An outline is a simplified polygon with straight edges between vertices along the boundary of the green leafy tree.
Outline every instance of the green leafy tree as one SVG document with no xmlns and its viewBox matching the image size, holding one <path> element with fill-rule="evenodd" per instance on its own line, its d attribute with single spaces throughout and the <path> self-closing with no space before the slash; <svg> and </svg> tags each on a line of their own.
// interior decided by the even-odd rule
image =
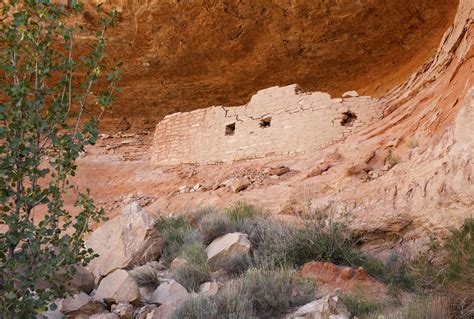
<svg viewBox="0 0 474 319">
<path fill-rule="evenodd" d="M 94 22 L 88 21 L 88 28 L 82 21 L 84 5 L 70 0 L 66 6 L 50 0 L 1 0 L 0 6 L 0 236 L 0 318 L 34 318 L 37 314 L 54 307 L 53 300 L 66 295 L 69 291 L 68 283 L 74 274 L 74 264 L 88 264 L 96 255 L 84 245 L 84 235 L 90 231 L 90 224 L 104 219 L 104 211 L 96 208 L 87 191 L 81 192 L 69 182 L 76 170 L 76 160 L 87 145 L 95 144 L 98 133 L 98 122 L 102 114 L 112 102 L 119 74 L 118 67 L 107 67 L 103 59 L 105 54 L 106 31 L 115 21 L 115 12 L 106 13 L 98 6 Z M 75 210 L 73 214 L 65 208 L 64 197 L 66 193 L 76 195 Z"/>
</svg>

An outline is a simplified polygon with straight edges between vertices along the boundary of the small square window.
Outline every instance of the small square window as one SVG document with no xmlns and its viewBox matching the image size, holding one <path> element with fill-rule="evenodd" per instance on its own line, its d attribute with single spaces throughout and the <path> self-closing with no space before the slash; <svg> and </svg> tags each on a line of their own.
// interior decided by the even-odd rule
<svg viewBox="0 0 474 319">
<path fill-rule="evenodd" d="M 271 126 L 271 122 L 272 118 L 271 117 L 267 117 L 262 119 L 261 118 L 259 125 L 262 128 L 267 128 Z"/>
<path fill-rule="evenodd" d="M 231 123 L 231 124 L 226 125 L 225 130 L 225 136 L 231 136 L 235 134 L 235 123 Z"/>
</svg>

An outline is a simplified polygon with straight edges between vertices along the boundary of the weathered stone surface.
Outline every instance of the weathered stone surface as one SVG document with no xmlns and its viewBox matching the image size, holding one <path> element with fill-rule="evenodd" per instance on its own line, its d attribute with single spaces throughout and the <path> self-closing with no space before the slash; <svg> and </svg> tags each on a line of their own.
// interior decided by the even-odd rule
<svg viewBox="0 0 474 319">
<path fill-rule="evenodd" d="M 82 266 L 78 265 L 75 266 L 76 272 L 71 282 L 72 287 L 80 291 L 84 292 L 88 294 L 93 290 L 95 286 L 95 282 L 94 275 L 89 270 Z"/>
<path fill-rule="evenodd" d="M 218 267 L 222 262 L 231 257 L 237 254 L 244 254 L 249 252 L 251 245 L 247 235 L 242 233 L 235 232 L 224 235 L 214 240 L 206 249 L 209 265 L 214 268 Z"/>
<path fill-rule="evenodd" d="M 236 178 L 231 181 L 229 186 L 232 191 L 232 192 L 237 193 L 244 190 L 251 185 L 251 182 L 249 178 L 247 177 L 243 177 L 239 178 Z"/>
<path fill-rule="evenodd" d="M 136 203 L 133 203 L 123 210 L 121 215 L 107 222 L 94 231 L 89 237 L 86 242 L 86 246 L 93 249 L 99 256 L 88 265 L 88 269 L 96 276 L 96 279 L 106 275 L 117 269 L 124 268 L 131 265 L 139 265 L 156 259 L 160 256 L 162 245 L 162 238 L 154 224 L 155 220 Z"/>
<path fill-rule="evenodd" d="M 116 304 L 112 305 L 111 310 L 114 314 L 118 315 L 120 319 L 132 319 L 133 317 L 134 312 L 134 308 L 131 304 L 125 303 L 119 303 L 121 304 Z"/>
<path fill-rule="evenodd" d="M 74 295 L 66 298 L 60 304 L 60 308 L 61 312 L 69 316 L 74 316 L 72 317 L 81 316 L 86 316 L 96 314 L 102 312 L 104 309 L 102 305 L 92 300 L 90 296 L 83 292 Z"/>
<path fill-rule="evenodd" d="M 174 280 L 170 280 L 161 284 L 157 288 L 152 295 L 148 301 L 149 303 L 160 304 L 177 305 L 186 300 L 190 298 L 190 295 L 184 287 Z"/>
<path fill-rule="evenodd" d="M 350 313 L 347 308 L 342 302 L 339 296 L 328 295 L 320 299 L 316 300 L 301 307 L 293 313 L 285 317 L 288 319 L 350 319 Z"/>
<path fill-rule="evenodd" d="M 127 271 L 120 269 L 115 271 L 106 277 L 101 281 L 99 286 L 95 294 L 95 299 L 101 301 L 103 300 L 110 301 L 117 303 L 123 302 L 124 303 L 133 303 L 139 300 L 140 296 L 138 286 L 134 279 L 129 275 Z"/>
</svg>

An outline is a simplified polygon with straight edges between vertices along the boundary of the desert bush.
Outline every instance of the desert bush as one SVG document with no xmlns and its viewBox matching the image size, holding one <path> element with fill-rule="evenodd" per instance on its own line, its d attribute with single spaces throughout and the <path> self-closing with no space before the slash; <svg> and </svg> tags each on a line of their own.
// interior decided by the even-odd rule
<svg viewBox="0 0 474 319">
<path fill-rule="evenodd" d="M 189 319 L 212 319 L 217 317 L 218 313 L 217 305 L 214 301 L 209 298 L 201 297 L 196 297 L 191 299 L 187 300 L 180 304 L 180 305 L 173 314 L 172 319 L 182 319 L 184 318 Z"/>
<path fill-rule="evenodd" d="M 204 216 L 199 223 L 199 230 L 203 236 L 205 244 L 209 244 L 213 240 L 228 233 L 234 232 L 237 228 L 235 223 L 225 214 L 221 213 L 215 214 L 209 214 Z"/>
<path fill-rule="evenodd" d="M 295 227 L 279 223 L 269 218 L 255 218 L 257 219 L 242 221 L 238 226 L 238 230 L 248 235 L 251 243 L 251 247 L 249 265 L 256 268 L 279 268 L 289 264 L 288 257 L 288 252 L 291 246 L 291 242 L 297 231 Z"/>
<path fill-rule="evenodd" d="M 438 296 L 418 296 L 413 300 L 397 309 L 386 310 L 382 312 L 374 312 L 370 314 L 361 316 L 362 319 L 377 319 L 381 318 L 388 319 L 448 319 L 452 318 L 449 307 L 449 302 L 447 298 L 442 296 L 436 295 Z"/>
<path fill-rule="evenodd" d="M 294 265 L 300 266 L 309 261 L 329 261 L 341 265 L 354 265 L 358 260 L 358 254 L 354 249 L 354 244 L 348 236 L 344 226 L 342 224 L 334 223 L 327 225 L 320 223 L 308 223 L 300 230 L 296 232 L 290 242 L 288 249 L 288 260 Z"/>
<path fill-rule="evenodd" d="M 149 262 L 144 265 L 136 266 L 132 269 L 128 271 L 129 273 L 135 280 L 139 286 L 145 286 L 155 288 L 161 283 L 160 278 L 160 272 L 155 262 Z"/>
<path fill-rule="evenodd" d="M 93 29 L 82 23 L 83 5 L 78 1 L 71 1 L 67 9 L 56 1 L 30 1 L 8 0 L 1 3 L 0 45 L 0 224 L 3 230 L 0 237 L 0 316 L 6 318 L 34 318 L 49 306 L 55 307 L 51 300 L 65 296 L 75 269 L 74 264 L 87 264 L 96 256 L 92 250 L 85 247 L 84 235 L 91 231 L 90 224 L 103 220 L 105 212 L 96 208 L 88 191 L 80 191 L 71 181 L 77 169 L 76 161 L 87 146 L 97 142 L 99 118 L 112 102 L 119 74 L 118 68 L 108 71 L 104 61 L 107 30 L 115 21 L 115 13 L 105 13 L 97 6 L 97 19 Z M 65 193 L 73 198 L 76 213 L 72 214 L 64 203 Z M 78 33 L 88 40 L 88 45 L 78 49 Z M 47 282 L 47 287 L 41 286 L 41 282 Z"/>
<path fill-rule="evenodd" d="M 224 271 L 228 274 L 232 276 L 238 276 L 244 273 L 250 266 L 251 262 L 250 258 L 248 254 L 240 254 L 240 253 L 229 257 L 225 259 L 218 264 L 218 268 Z"/>
<path fill-rule="evenodd" d="M 366 295 L 362 289 L 355 289 L 355 291 L 349 294 L 343 295 L 342 298 L 343 303 L 345 304 L 350 312 L 353 316 L 362 317 L 371 313 L 378 311 L 384 307 L 383 303 L 377 301 L 369 296 Z"/>
<path fill-rule="evenodd" d="M 315 290 L 314 286 L 307 282 L 303 282 L 296 279 L 291 272 L 283 269 L 277 270 L 250 269 L 244 276 L 232 283 L 227 289 L 231 289 L 227 293 L 226 300 L 221 300 L 225 305 L 232 304 L 235 300 L 244 301 L 250 305 L 254 315 L 259 318 L 274 318 L 284 313 L 290 309 L 299 306 L 308 302 L 314 298 Z M 225 306 L 228 309 L 233 307 Z"/>
<path fill-rule="evenodd" d="M 181 251 L 180 256 L 186 260 L 185 264 L 179 266 L 176 271 L 176 280 L 189 290 L 198 290 L 200 284 L 210 280 L 210 269 L 208 265 L 207 253 L 201 243 L 194 242 L 192 243 L 188 243 L 184 245 Z"/>
<path fill-rule="evenodd" d="M 190 226 L 185 217 L 181 216 L 177 216 L 175 217 L 160 217 L 157 221 L 155 225 L 159 230 L 163 238 L 164 243 L 161 255 L 161 260 L 166 264 L 168 264 L 179 255 L 183 247 L 186 243 L 195 241 L 200 242 L 202 238 L 201 234 Z"/>
<path fill-rule="evenodd" d="M 260 214 L 260 211 L 256 209 L 256 207 L 245 202 L 241 201 L 240 201 L 229 207 L 224 210 L 224 214 L 229 217 L 231 221 L 236 222 L 240 222 L 246 219 L 252 219 L 256 217 Z"/>
<path fill-rule="evenodd" d="M 215 296 L 204 299 L 200 298 L 181 304 L 174 314 L 174 318 L 202 318 L 202 315 L 208 313 L 207 318 L 233 318 L 240 319 L 263 318 L 277 318 L 290 311 L 295 307 L 302 305 L 314 299 L 315 291 L 315 286 L 313 281 L 304 281 L 295 277 L 290 271 L 281 269 L 277 270 L 251 269 L 240 278 L 230 282 Z"/>
</svg>

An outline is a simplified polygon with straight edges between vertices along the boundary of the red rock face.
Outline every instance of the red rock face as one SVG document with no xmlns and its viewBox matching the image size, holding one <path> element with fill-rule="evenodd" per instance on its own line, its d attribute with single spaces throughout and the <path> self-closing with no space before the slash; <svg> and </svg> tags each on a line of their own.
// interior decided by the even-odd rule
<svg viewBox="0 0 474 319">
<path fill-rule="evenodd" d="M 355 89 L 361 94 L 380 95 L 403 81 L 433 53 L 446 29 L 452 21 L 458 5 L 458 0 L 419 0 L 415 1 L 347 0 L 304 1 L 272 0 L 240 1 L 202 0 L 174 1 L 151 0 L 140 1 L 108 0 L 106 5 L 118 7 L 122 12 L 122 18 L 117 28 L 112 31 L 109 53 L 112 59 L 124 61 L 122 86 L 124 90 L 104 123 L 105 127 L 115 130 L 123 130 L 123 116 L 131 126 L 131 130 L 142 128 L 153 128 L 164 115 L 180 111 L 186 111 L 217 105 L 233 106 L 245 104 L 258 90 L 277 85 L 281 86 L 297 83 L 306 91 L 325 91 L 336 97 L 346 91 Z M 84 17 L 89 23 L 96 23 L 91 9 Z"/>
<path fill-rule="evenodd" d="M 364 289 L 364 292 L 379 299 L 383 299 L 387 295 L 387 290 L 386 286 L 368 275 L 366 271 L 362 268 L 354 269 L 350 267 L 340 267 L 330 262 L 316 262 L 314 261 L 304 264 L 299 274 L 303 277 L 312 278 L 316 280 L 319 284 L 320 289 L 330 292 L 337 288 L 341 289 L 344 293 L 348 293 L 354 291 L 354 289 Z"/>
</svg>

